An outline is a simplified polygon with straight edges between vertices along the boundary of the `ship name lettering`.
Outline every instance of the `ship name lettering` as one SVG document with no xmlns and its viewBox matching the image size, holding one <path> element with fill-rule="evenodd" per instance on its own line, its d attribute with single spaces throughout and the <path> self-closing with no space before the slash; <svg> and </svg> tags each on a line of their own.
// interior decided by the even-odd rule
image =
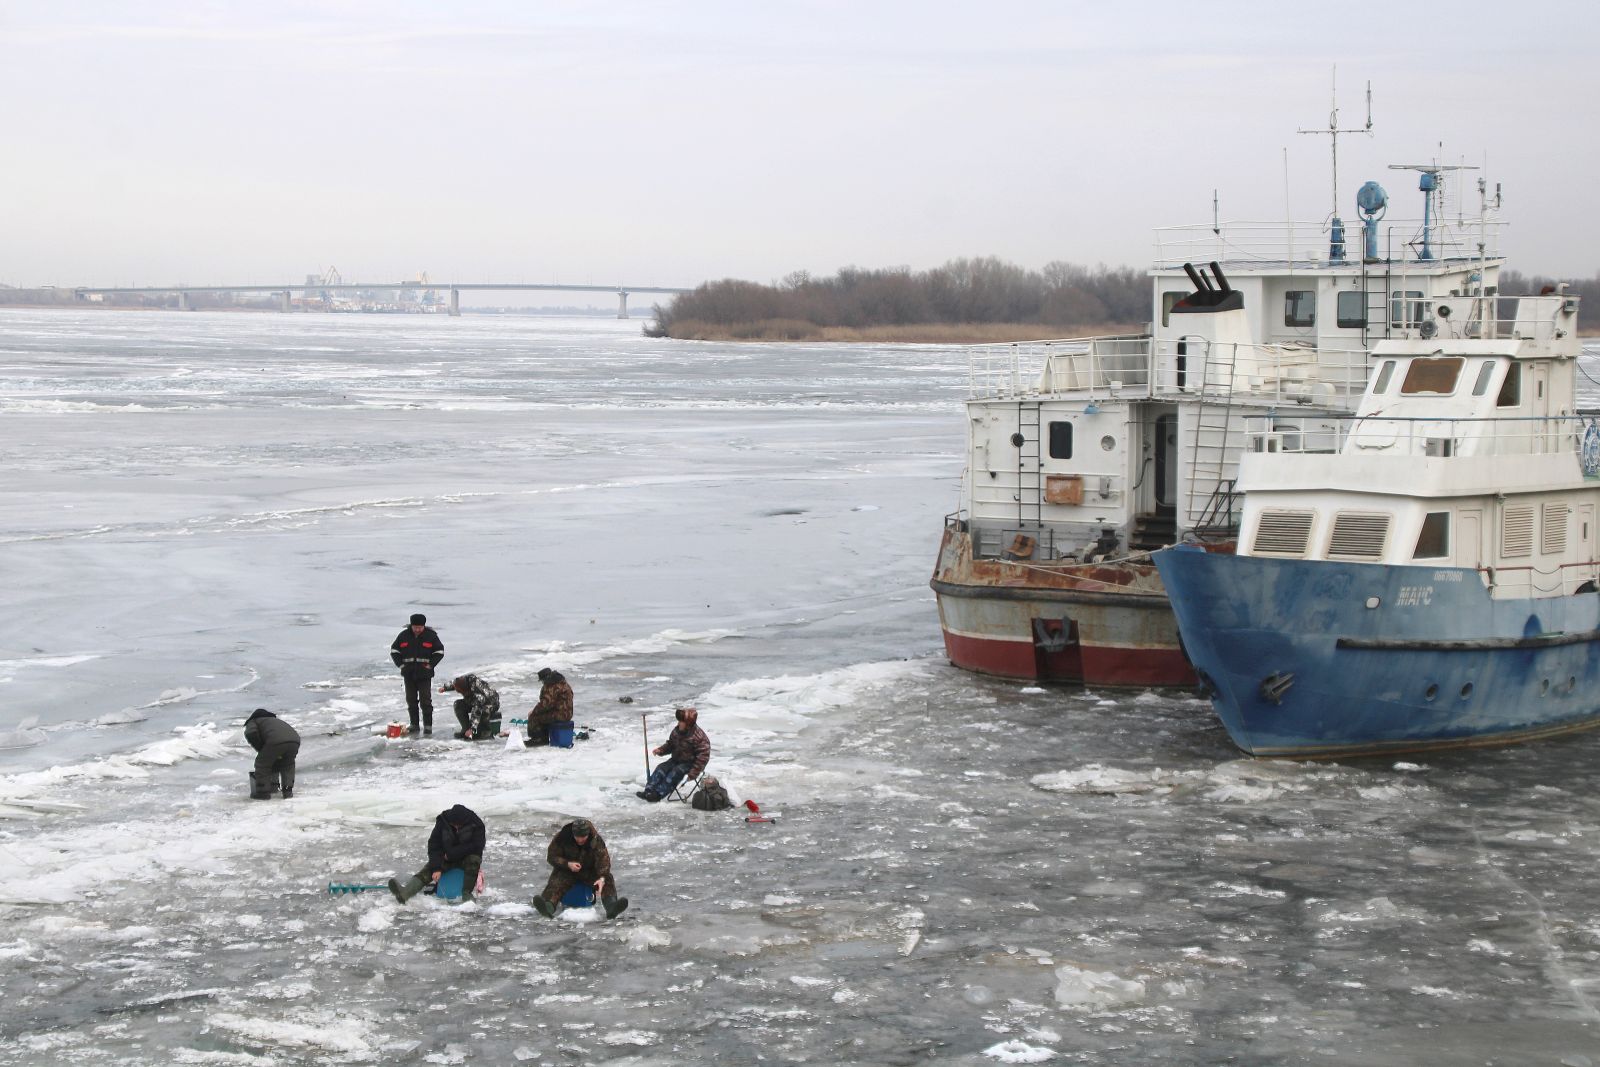
<svg viewBox="0 0 1600 1067">
<path fill-rule="evenodd" d="M 1433 575 L 1433 580 L 1437 582 L 1451 582 L 1460 583 L 1462 579 L 1461 571 L 1435 571 Z"/>
<path fill-rule="evenodd" d="M 1396 602 L 1397 606 L 1425 606 L 1431 604 L 1434 587 L 1430 586 L 1404 586 L 1400 588 Z"/>
</svg>

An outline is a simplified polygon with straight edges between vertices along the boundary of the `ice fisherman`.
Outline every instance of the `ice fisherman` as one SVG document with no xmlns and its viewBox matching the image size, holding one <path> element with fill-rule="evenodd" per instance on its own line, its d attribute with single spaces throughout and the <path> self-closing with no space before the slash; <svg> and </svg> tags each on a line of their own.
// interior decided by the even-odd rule
<svg viewBox="0 0 1600 1067">
<path fill-rule="evenodd" d="M 440 689 L 440 693 L 455 692 L 460 696 L 454 703 L 454 711 L 461 728 L 454 736 L 458 739 L 475 740 L 494 739 L 500 735 L 501 727 L 500 697 L 496 690 L 476 674 L 467 674 L 455 678 Z"/>
<path fill-rule="evenodd" d="M 542 668 L 537 672 L 542 685 L 538 703 L 527 715 L 527 738 L 524 743 L 527 747 L 549 744 L 549 726 L 556 722 L 571 722 L 573 718 L 573 693 L 570 685 L 561 673 L 551 668 Z"/>
<path fill-rule="evenodd" d="M 462 901 L 473 899 L 486 842 L 486 828 L 478 815 L 463 805 L 457 804 L 437 816 L 428 844 L 428 863 L 403 885 L 396 877 L 389 880 L 388 887 L 400 903 L 404 904 L 430 883 L 437 883 L 442 873 L 450 867 L 461 867 L 464 876 Z"/>
<path fill-rule="evenodd" d="M 613 918 L 628 907 L 628 898 L 620 897 L 611 870 L 611 860 L 604 840 L 589 820 L 578 817 L 565 825 L 552 839 L 547 850 L 547 860 L 553 870 L 541 895 L 534 899 L 533 906 L 542 915 L 548 918 L 554 917 L 559 903 L 569 890 L 581 882 L 591 885 L 600 899 L 607 919 Z"/>
<path fill-rule="evenodd" d="M 428 626 L 425 614 L 411 614 L 409 627 L 402 630 L 391 645 L 391 658 L 403 674 L 410 725 L 410 736 L 415 737 L 419 729 L 419 706 L 421 714 L 421 730 L 424 736 L 431 735 L 433 709 L 432 705 L 431 684 L 434 668 L 443 657 L 444 647 L 436 632 Z"/>
<path fill-rule="evenodd" d="M 257 754 L 251 777 L 251 799 L 269 799 L 281 780 L 282 798 L 292 798 L 295 782 L 296 760 L 301 742 L 299 734 L 292 726 L 264 708 L 257 708 L 247 719 L 244 728 L 245 738 Z"/>
<path fill-rule="evenodd" d="M 678 707 L 675 713 L 677 723 L 665 742 L 653 750 L 654 755 L 669 757 L 651 773 L 645 788 L 635 794 L 650 802 L 657 802 L 673 791 L 684 778 L 698 779 L 711 757 L 711 747 L 708 736 L 697 724 L 698 711 L 693 707 Z"/>
</svg>

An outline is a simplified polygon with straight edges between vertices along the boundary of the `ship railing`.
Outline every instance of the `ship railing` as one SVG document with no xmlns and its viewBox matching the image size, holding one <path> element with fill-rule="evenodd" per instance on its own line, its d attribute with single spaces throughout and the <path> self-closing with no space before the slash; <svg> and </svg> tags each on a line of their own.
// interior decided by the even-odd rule
<svg viewBox="0 0 1600 1067">
<path fill-rule="evenodd" d="M 1050 339 L 970 346 L 968 350 L 969 398 L 1000 398 L 1030 396 L 1042 391 L 1052 393 L 1098 391 L 1109 396 L 1110 389 L 1128 386 L 1137 388 L 1148 384 L 1151 338 L 1143 335 L 1106 336 Z"/>
<path fill-rule="evenodd" d="M 1532 565 L 1478 567 L 1478 569 L 1492 595 L 1505 598 L 1568 595 L 1595 593 L 1600 586 L 1600 561 L 1588 560 L 1541 567 Z"/>
<path fill-rule="evenodd" d="M 1258 265 L 1304 263 L 1309 269 L 1325 265 L 1361 267 L 1364 251 L 1364 237 L 1359 220 L 1346 220 L 1342 260 L 1332 261 L 1331 234 L 1327 223 L 1237 221 L 1158 228 L 1155 232 L 1155 270 L 1176 270 L 1186 263 L 1217 262 L 1224 266 L 1246 267 Z M 1480 227 L 1479 220 L 1431 220 L 1429 241 L 1423 243 L 1423 220 L 1388 218 L 1380 225 L 1378 243 L 1379 260 L 1392 269 L 1397 264 L 1425 267 L 1440 261 L 1497 258 L 1505 223 L 1493 218 Z"/>
<path fill-rule="evenodd" d="M 1201 396 L 1211 401 L 1238 400 L 1289 405 L 1311 405 L 1338 410 L 1351 410 L 1364 390 L 1369 373 L 1369 351 L 1359 346 L 1315 346 L 1303 343 L 1236 344 L 1195 339 L 1165 340 L 1154 347 L 1151 395 L 1167 399 Z"/>
<path fill-rule="evenodd" d="M 1592 437 L 1596 461 L 1600 463 L 1600 413 L 1547 416 L 1465 417 L 1333 416 L 1298 416 L 1290 412 L 1246 418 L 1245 450 L 1258 453 L 1389 454 L 1443 458 L 1506 455 L 1581 454 L 1584 442 Z"/>
<path fill-rule="evenodd" d="M 1311 405 L 1349 410 L 1364 389 L 1368 373 L 1368 352 L 1357 346 L 1319 348 L 1301 343 L 1255 344 L 1212 343 L 1200 338 L 1155 340 L 1142 336 L 1084 338 L 974 346 L 969 349 L 969 397 L 1000 399 L 1061 395 L 1086 400 L 1149 398 L 1223 400 L 1241 398 L 1264 403 Z"/>
</svg>

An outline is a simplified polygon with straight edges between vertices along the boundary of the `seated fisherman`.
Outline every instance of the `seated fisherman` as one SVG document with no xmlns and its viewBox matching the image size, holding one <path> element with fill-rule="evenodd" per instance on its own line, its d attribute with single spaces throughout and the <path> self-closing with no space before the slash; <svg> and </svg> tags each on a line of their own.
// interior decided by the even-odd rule
<svg viewBox="0 0 1600 1067">
<path fill-rule="evenodd" d="M 453 679 L 448 685 L 441 687 L 440 693 L 454 691 L 461 697 L 454 702 L 454 712 L 462 728 L 455 735 L 456 739 L 478 740 L 498 738 L 501 730 L 500 698 L 496 690 L 476 674 L 467 674 Z"/>
<path fill-rule="evenodd" d="M 573 718 L 573 693 L 570 685 L 561 673 L 550 668 L 541 668 L 538 673 L 542 686 L 538 703 L 529 713 L 527 719 L 527 738 L 524 743 L 527 747 L 549 744 L 549 726 L 556 722 L 571 722 Z"/>
<path fill-rule="evenodd" d="M 643 790 L 635 794 L 650 802 L 657 802 L 673 791 L 684 778 L 698 779 L 712 755 L 708 736 L 697 724 L 697 709 L 689 706 L 676 709 L 677 724 L 665 742 L 653 750 L 655 755 L 669 758 L 656 767 Z"/>
<path fill-rule="evenodd" d="M 558 905 L 567 892 L 580 882 L 591 884 L 600 899 L 607 918 L 613 918 L 628 907 L 628 899 L 617 896 L 617 888 L 611 874 L 611 861 L 605 842 L 588 819 L 578 818 L 567 824 L 554 836 L 547 849 L 547 860 L 553 870 L 544 890 L 533 902 L 534 908 L 545 917 L 554 917 Z"/>
<path fill-rule="evenodd" d="M 483 822 L 474 812 L 462 805 L 458 804 L 437 816 L 428 844 L 428 863 L 403 885 L 397 878 L 390 879 L 387 886 L 402 905 L 423 889 L 426 884 L 436 883 L 447 868 L 459 867 L 464 871 L 463 900 L 472 900 L 486 843 L 486 830 Z"/>
</svg>

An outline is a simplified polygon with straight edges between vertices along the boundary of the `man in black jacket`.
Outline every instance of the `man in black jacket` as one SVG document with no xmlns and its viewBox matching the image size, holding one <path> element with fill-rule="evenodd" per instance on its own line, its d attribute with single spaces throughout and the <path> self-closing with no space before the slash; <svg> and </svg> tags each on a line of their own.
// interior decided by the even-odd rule
<svg viewBox="0 0 1600 1067">
<path fill-rule="evenodd" d="M 432 681 L 434 668 L 443 657 L 443 645 L 435 631 L 427 626 L 425 615 L 418 613 L 410 616 L 410 625 L 399 634 L 391 645 L 391 658 L 403 674 L 410 725 L 410 736 L 416 737 L 419 727 L 419 706 L 421 713 L 421 729 L 424 736 L 431 735 L 432 717 Z"/>
<path fill-rule="evenodd" d="M 244 729 L 246 740 L 258 753 L 251 776 L 251 799 L 271 799 L 275 781 L 281 781 L 283 799 L 292 798 L 295 781 L 296 760 L 300 745 L 300 737 L 293 727 L 263 708 L 258 708 L 247 719 Z"/>
<path fill-rule="evenodd" d="M 463 805 L 458 804 L 438 815 L 428 845 L 428 863 L 403 885 L 396 877 L 388 881 L 388 887 L 402 905 L 423 889 L 426 884 L 436 883 L 445 869 L 460 866 L 464 875 L 463 901 L 473 899 L 486 841 L 486 830 L 483 822 L 475 813 Z"/>
</svg>

